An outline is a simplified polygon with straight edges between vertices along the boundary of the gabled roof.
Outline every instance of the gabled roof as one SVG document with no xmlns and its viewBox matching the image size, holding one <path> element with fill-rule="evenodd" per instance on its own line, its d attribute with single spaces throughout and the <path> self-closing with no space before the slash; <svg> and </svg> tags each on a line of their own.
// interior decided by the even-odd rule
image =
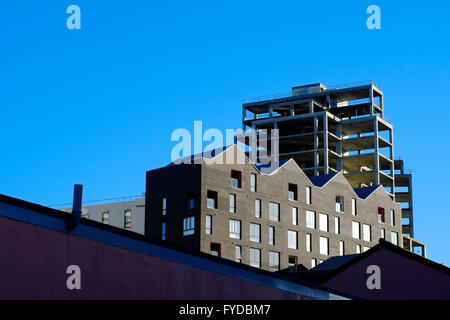
<svg viewBox="0 0 450 320">
<path fill-rule="evenodd" d="M 302 272 L 298 274 L 300 278 L 309 281 L 319 284 L 321 284 L 333 278 L 351 266 L 365 259 L 380 250 L 385 249 L 404 257 L 410 259 L 447 274 L 450 275 L 450 269 L 444 265 L 435 262 L 425 258 L 415 253 L 408 251 L 381 238 L 380 238 L 379 243 L 367 251 L 360 254 L 355 254 L 339 257 L 332 257 L 310 270 L 305 272 Z"/>
<path fill-rule="evenodd" d="M 365 199 L 371 195 L 374 191 L 380 187 L 380 185 L 376 185 L 372 186 L 364 187 L 354 189 L 355 193 L 357 194 L 359 198 L 364 199 Z"/>
<path fill-rule="evenodd" d="M 322 187 L 327 183 L 338 174 L 337 173 L 336 171 L 335 173 L 325 174 L 322 175 L 309 177 L 310 181 L 317 187 Z"/>
<path fill-rule="evenodd" d="M 286 159 L 278 162 L 265 164 L 261 165 L 257 165 L 255 166 L 258 170 L 260 173 L 269 175 L 271 174 L 278 169 L 288 162 L 291 159 Z"/>
</svg>

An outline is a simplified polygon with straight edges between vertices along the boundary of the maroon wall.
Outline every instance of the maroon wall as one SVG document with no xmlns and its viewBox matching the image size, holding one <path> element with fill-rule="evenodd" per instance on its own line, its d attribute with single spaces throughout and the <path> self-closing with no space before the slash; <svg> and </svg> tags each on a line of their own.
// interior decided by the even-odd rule
<svg viewBox="0 0 450 320">
<path fill-rule="evenodd" d="M 0 299 L 155 299 L 306 299 L 302 295 L 213 272 L 118 247 L 19 221 L 13 220 L 0 216 Z M 66 267 L 73 264 L 78 265 L 81 269 L 81 290 L 68 290 L 66 286 Z"/>
</svg>

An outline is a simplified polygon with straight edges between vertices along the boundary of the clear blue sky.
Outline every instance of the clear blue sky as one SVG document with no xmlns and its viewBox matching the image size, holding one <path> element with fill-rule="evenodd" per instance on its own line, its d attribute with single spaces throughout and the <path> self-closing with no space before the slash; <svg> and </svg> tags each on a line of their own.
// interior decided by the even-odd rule
<svg viewBox="0 0 450 320">
<path fill-rule="evenodd" d="M 85 185 L 84 199 L 89 200 L 137 194 L 145 191 L 145 171 L 167 164 L 174 144 L 169 140 L 175 128 L 193 129 L 193 120 L 203 120 L 203 128 L 239 128 L 241 124 L 241 103 L 244 98 L 289 91 L 291 86 L 319 82 L 329 85 L 372 79 L 382 86 L 385 96 L 385 116 L 394 123 L 395 153 L 406 161 L 406 167 L 416 170 L 413 178 L 416 239 L 427 243 L 428 258 L 450 265 L 449 237 L 450 214 L 447 202 L 450 175 L 446 165 L 450 157 L 448 132 L 450 115 L 449 80 L 450 72 L 449 3 L 445 1 L 145 1 L 18 1 L 2 2 L 0 13 L 0 102 L 1 110 L 0 193 L 47 205 L 71 201 L 74 182 Z M 80 5 L 82 30 L 66 29 L 66 8 L 72 4 Z M 366 9 L 371 3 L 381 7 L 381 30 L 368 30 Z"/>
</svg>

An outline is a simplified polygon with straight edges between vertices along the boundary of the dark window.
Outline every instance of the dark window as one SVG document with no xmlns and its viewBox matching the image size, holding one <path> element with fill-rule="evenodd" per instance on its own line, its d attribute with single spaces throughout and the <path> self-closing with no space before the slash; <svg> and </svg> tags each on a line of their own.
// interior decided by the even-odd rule
<svg viewBox="0 0 450 320">
<path fill-rule="evenodd" d="M 217 243 L 211 243 L 210 246 L 210 254 L 216 256 L 220 257 L 221 255 L 221 244 Z"/>
<path fill-rule="evenodd" d="M 194 193 L 190 192 L 189 191 L 186 195 L 186 208 L 189 209 L 193 209 L 195 206 L 195 200 Z"/>
<path fill-rule="evenodd" d="M 298 263 L 297 256 L 289 256 L 288 261 L 288 270 L 291 272 L 295 272 L 297 271 L 297 267 Z"/>
<path fill-rule="evenodd" d="M 234 188 L 241 188 L 241 185 L 242 175 L 240 171 L 232 170 L 231 171 L 231 187 Z"/>
<path fill-rule="evenodd" d="M 295 184 L 289 183 L 288 188 L 288 199 L 293 201 L 297 201 L 297 185 Z"/>
<path fill-rule="evenodd" d="M 378 222 L 383 222 L 384 224 L 385 220 L 385 213 L 384 208 L 380 207 L 378 207 Z"/>
<path fill-rule="evenodd" d="M 208 190 L 207 193 L 207 208 L 212 209 L 218 209 L 218 193 L 215 191 Z"/>
</svg>

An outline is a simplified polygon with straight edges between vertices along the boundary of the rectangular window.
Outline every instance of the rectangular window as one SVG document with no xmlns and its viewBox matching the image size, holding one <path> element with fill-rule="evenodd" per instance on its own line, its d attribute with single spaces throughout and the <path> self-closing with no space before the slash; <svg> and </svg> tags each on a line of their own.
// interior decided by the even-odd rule
<svg viewBox="0 0 450 320">
<path fill-rule="evenodd" d="M 211 255 L 220 257 L 221 255 L 221 244 L 217 243 L 211 243 L 210 246 L 210 253 Z"/>
<path fill-rule="evenodd" d="M 212 209 L 217 209 L 218 207 L 218 193 L 215 191 L 208 190 L 207 193 L 207 208 Z"/>
<path fill-rule="evenodd" d="M 161 205 L 162 215 L 166 215 L 167 211 L 167 198 L 165 197 L 163 197 L 161 201 Z"/>
<path fill-rule="evenodd" d="M 358 222 L 352 221 L 352 237 L 355 239 L 360 239 L 360 223 Z"/>
<path fill-rule="evenodd" d="M 280 253 L 278 252 L 274 252 L 270 251 L 269 254 L 269 269 L 272 271 L 278 271 L 279 269 L 279 261 Z"/>
<path fill-rule="evenodd" d="M 315 212 L 311 211 L 306 211 L 306 227 L 308 228 L 315 229 L 316 225 L 315 224 Z"/>
<path fill-rule="evenodd" d="M 237 220 L 232 220 L 232 218 L 229 222 L 229 237 L 235 239 L 241 239 L 241 221 Z"/>
<path fill-rule="evenodd" d="M 323 213 L 319 213 L 319 230 L 321 231 L 328 232 L 328 215 Z"/>
<path fill-rule="evenodd" d="M 394 210 L 390 210 L 390 221 L 392 226 L 395 226 L 395 212 Z"/>
<path fill-rule="evenodd" d="M 250 191 L 253 192 L 257 192 L 257 177 L 255 173 L 251 173 L 250 178 Z"/>
<path fill-rule="evenodd" d="M 311 261 L 311 268 L 314 268 L 317 264 L 317 263 L 315 258 L 312 258 Z"/>
<path fill-rule="evenodd" d="M 166 224 L 164 221 L 161 225 L 161 238 L 162 240 L 166 240 Z"/>
<path fill-rule="evenodd" d="M 261 216 L 261 201 L 260 199 L 256 199 L 255 202 L 255 216 L 256 218 L 260 218 Z"/>
<path fill-rule="evenodd" d="M 260 224 L 250 223 L 250 241 L 253 242 L 260 242 L 260 235 L 261 237 L 260 228 Z"/>
<path fill-rule="evenodd" d="M 380 222 L 384 223 L 385 221 L 385 215 L 384 208 L 380 207 L 378 207 L 378 222 Z"/>
<path fill-rule="evenodd" d="M 381 230 L 381 238 L 385 239 L 385 230 L 383 227 Z"/>
<path fill-rule="evenodd" d="M 344 241 L 340 240 L 342 241 L 339 241 L 339 246 L 340 256 L 346 255 L 345 254 L 345 246 Z"/>
<path fill-rule="evenodd" d="M 103 212 L 102 215 L 102 223 L 105 224 L 109 224 L 109 212 L 105 211 L 107 212 Z"/>
<path fill-rule="evenodd" d="M 210 215 L 206 215 L 205 232 L 206 234 L 211 235 L 212 233 L 212 216 Z"/>
<path fill-rule="evenodd" d="M 288 265 L 289 271 L 294 272 L 298 271 L 297 270 L 298 261 L 297 256 L 289 256 L 288 259 Z"/>
<path fill-rule="evenodd" d="M 356 246 L 356 252 L 357 254 L 361 253 L 361 247 L 358 243 Z"/>
<path fill-rule="evenodd" d="M 194 216 L 190 217 L 188 217 L 183 219 L 183 236 L 191 235 L 194 234 Z"/>
<path fill-rule="evenodd" d="M 235 246 L 235 262 L 241 263 L 242 261 L 242 257 L 241 246 Z"/>
<path fill-rule="evenodd" d="M 395 245 L 398 245 L 398 233 L 393 231 L 391 231 L 391 243 Z"/>
<path fill-rule="evenodd" d="M 131 210 L 126 210 L 124 213 L 124 228 L 131 228 L 132 224 L 132 215 Z"/>
<path fill-rule="evenodd" d="M 252 248 L 250 248 L 250 266 L 251 266 L 255 267 L 260 268 L 261 264 L 260 263 L 260 257 L 261 253 L 260 249 Z"/>
<path fill-rule="evenodd" d="M 363 224 L 363 240 L 366 241 L 371 241 L 371 226 L 366 224 Z"/>
<path fill-rule="evenodd" d="M 344 212 L 344 197 L 342 196 L 336 196 L 336 211 L 340 212 Z"/>
<path fill-rule="evenodd" d="M 306 188 L 306 204 L 312 204 L 312 199 L 311 188 L 312 187 L 308 186 Z"/>
<path fill-rule="evenodd" d="M 231 213 L 235 213 L 236 211 L 236 195 L 234 194 L 230 194 L 229 199 L 229 206 L 230 204 L 229 210 Z"/>
<path fill-rule="evenodd" d="M 310 234 L 306 234 L 306 252 L 312 252 L 312 235 Z"/>
<path fill-rule="evenodd" d="M 241 181 L 242 175 L 240 171 L 235 170 L 231 170 L 231 187 L 234 188 L 241 188 Z"/>
<path fill-rule="evenodd" d="M 329 239 L 325 237 L 320 237 L 320 254 L 324 255 L 328 255 L 329 254 L 328 249 L 328 243 Z"/>
<path fill-rule="evenodd" d="M 193 193 L 189 192 L 186 195 L 186 208 L 189 209 L 193 209 L 195 205 L 195 198 Z"/>
<path fill-rule="evenodd" d="M 274 221 L 278 221 L 280 220 L 279 213 L 280 205 L 279 203 L 269 202 L 269 220 Z"/>
<path fill-rule="evenodd" d="M 292 224 L 294 225 L 298 225 L 298 208 L 296 207 L 292 207 Z"/>
<path fill-rule="evenodd" d="M 288 248 L 293 249 L 297 249 L 298 247 L 297 236 L 297 232 L 295 231 L 288 230 Z"/>
<path fill-rule="evenodd" d="M 275 245 L 275 228 L 271 226 L 269 228 L 269 245 Z"/>
<path fill-rule="evenodd" d="M 292 201 L 297 201 L 298 197 L 297 190 L 297 185 L 295 184 L 289 183 L 288 186 L 288 199 Z"/>
<path fill-rule="evenodd" d="M 334 217 L 335 227 L 335 234 L 340 234 L 340 217 Z"/>
<path fill-rule="evenodd" d="M 356 216 L 357 214 L 357 203 L 355 198 L 353 198 L 352 201 L 352 215 Z"/>
</svg>

